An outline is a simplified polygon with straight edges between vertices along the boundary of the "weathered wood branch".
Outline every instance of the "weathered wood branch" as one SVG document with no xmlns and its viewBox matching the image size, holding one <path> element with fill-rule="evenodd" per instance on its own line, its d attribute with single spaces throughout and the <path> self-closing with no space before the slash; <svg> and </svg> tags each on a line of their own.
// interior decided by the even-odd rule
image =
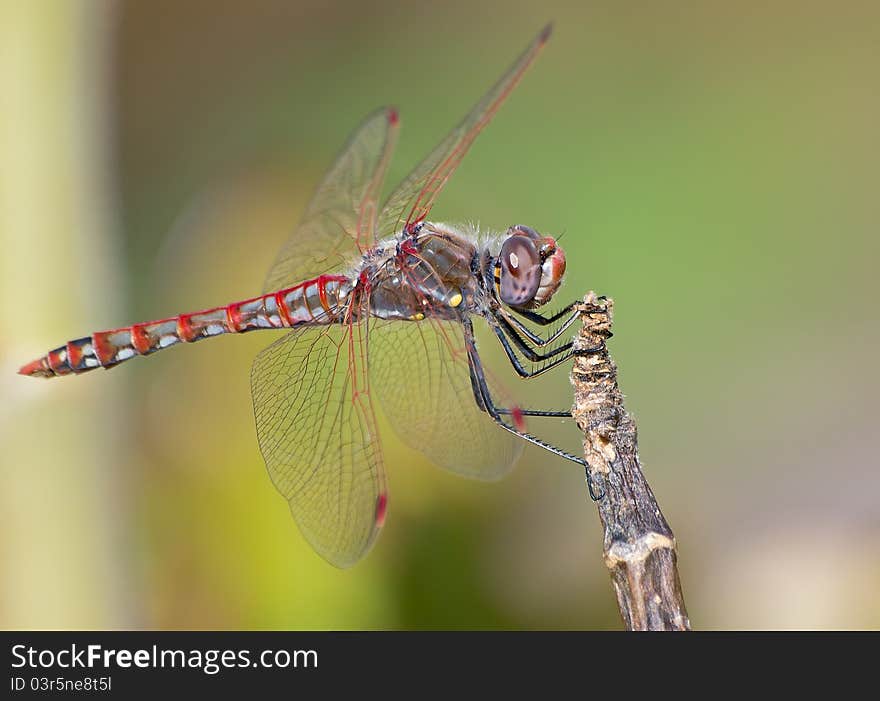
<svg viewBox="0 0 880 701">
<path fill-rule="evenodd" d="M 624 624 L 628 630 L 690 630 L 690 625 L 678 576 L 675 538 L 640 468 L 637 443 L 637 426 L 625 409 L 617 381 L 617 369 L 607 350 L 606 342 L 611 336 L 613 301 L 589 293 L 580 307 L 583 326 L 575 340 L 575 348 L 595 351 L 576 357 L 571 377 L 575 392 L 574 418 L 584 434 L 584 449 L 587 462 L 591 491 L 595 493 L 599 516 L 604 528 L 604 560 L 610 572 Z"/>
</svg>

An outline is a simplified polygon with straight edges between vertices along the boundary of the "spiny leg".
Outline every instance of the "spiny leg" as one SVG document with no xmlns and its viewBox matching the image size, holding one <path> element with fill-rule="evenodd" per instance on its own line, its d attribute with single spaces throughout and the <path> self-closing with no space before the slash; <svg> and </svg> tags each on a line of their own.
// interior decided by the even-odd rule
<svg viewBox="0 0 880 701">
<path fill-rule="evenodd" d="M 583 466 L 587 465 L 584 459 L 570 454 L 506 423 L 502 418 L 502 414 L 507 415 L 526 415 L 525 410 L 497 409 L 492 400 L 487 385 L 482 365 L 472 343 L 468 341 L 468 355 L 471 380 L 477 394 L 478 403 L 500 427 L 520 437 L 553 453 Z"/>
<path fill-rule="evenodd" d="M 516 345 L 526 358 L 533 362 L 537 362 L 547 360 L 567 351 L 573 347 L 573 343 L 569 342 L 551 350 L 544 352 L 537 350 L 529 344 L 527 340 L 520 336 L 516 329 L 503 314 L 496 312 L 492 314 L 501 326 L 509 339 Z M 546 343 L 538 345 L 539 348 Z"/>
<path fill-rule="evenodd" d="M 550 411 L 526 409 L 518 409 L 514 410 L 505 408 L 495 408 L 498 414 L 509 415 L 544 417 L 571 418 L 571 411 Z M 471 367 L 469 374 L 475 400 L 480 410 L 490 414 L 489 409 L 484 401 L 482 388 L 480 383 L 477 379 L 477 374 Z"/>
<path fill-rule="evenodd" d="M 510 362 L 519 376 L 526 379 L 538 376 L 575 356 L 584 356 L 603 350 L 604 345 L 592 348 L 573 350 L 573 341 L 565 344 L 545 354 L 538 353 L 533 349 L 508 325 L 503 317 L 496 317 L 503 328 L 493 325 L 493 330 L 501 343 Z M 558 355 L 562 356 L 535 370 L 527 370 L 517 356 L 510 344 L 509 338 L 530 362 L 536 363 L 551 359 Z"/>
<path fill-rule="evenodd" d="M 564 345 L 552 352 L 543 356 L 526 347 L 521 338 L 518 339 L 522 345 L 517 344 L 530 361 L 537 362 L 551 358 L 560 354 L 564 354 L 536 370 L 527 370 L 516 355 L 507 337 L 499 326 L 492 325 L 493 331 L 500 341 L 511 364 L 520 377 L 527 379 L 540 375 L 568 360 L 572 357 L 571 343 Z"/>
<path fill-rule="evenodd" d="M 496 407 L 496 411 L 500 414 L 505 415 L 511 415 L 539 417 L 567 418 L 571 418 L 571 411 L 551 411 L 524 409 L 509 409 Z"/>
<path fill-rule="evenodd" d="M 492 409 L 500 415 L 551 417 L 571 417 L 571 411 L 549 411 L 518 409 L 509 409 L 494 406 L 483 375 L 478 355 L 472 364 L 472 385 L 480 388 L 481 396 L 479 404 L 492 416 Z M 541 373 L 568 359 L 573 355 L 585 355 L 603 350 L 604 345 L 593 348 L 574 351 L 531 374 L 523 368 L 504 335 L 498 327 L 493 327 L 501 342 L 510 361 L 519 374 L 524 377 L 531 377 Z M 588 488 L 592 499 L 597 500 L 604 497 L 604 491 L 597 495 L 587 463 L 582 460 L 574 460 L 580 464 L 584 465 Z M 540 442 L 531 441 L 556 453 L 556 448 Z M 503 422 L 498 421 L 499 424 L 510 430 Z M 525 438 L 529 434 L 517 433 Z M 573 344 L 567 344 L 568 348 L 562 350 L 570 349 Z M 563 457 L 572 458 L 560 452 Z M 527 440 L 533 438 L 529 436 Z"/>
<path fill-rule="evenodd" d="M 582 303 L 579 299 L 567 305 L 557 312 L 547 318 L 540 313 L 528 310 L 511 308 L 515 313 L 538 325 L 545 326 L 554 322 L 572 310 L 576 306 Z M 604 301 L 607 299 L 604 295 L 596 298 L 597 301 Z"/>
<path fill-rule="evenodd" d="M 581 301 L 576 301 L 567 305 L 551 316 L 547 317 L 539 313 L 528 310 L 518 309 L 512 309 L 515 313 L 541 326 L 545 326 L 555 322 L 570 312 Z"/>
<path fill-rule="evenodd" d="M 500 308 L 493 313 L 496 318 L 503 319 L 511 326 L 524 336 L 535 346 L 539 348 L 552 343 L 558 339 L 573 323 L 580 315 L 579 311 L 574 312 L 561 324 L 559 328 L 546 338 L 542 337 L 531 330 L 505 309 Z"/>
<path fill-rule="evenodd" d="M 524 416 L 570 416 L 570 412 L 543 412 L 535 410 L 526 410 L 499 408 L 494 405 L 486 381 L 481 361 L 477 353 L 472 324 L 466 317 L 463 322 L 465 340 L 468 357 L 470 378 L 476 401 L 481 410 L 485 411 L 499 427 L 558 456 L 576 463 L 584 468 L 590 496 L 594 501 L 604 498 L 604 490 L 600 493 L 596 492 L 588 464 L 585 459 L 566 452 L 505 422 L 501 415 Z"/>
</svg>

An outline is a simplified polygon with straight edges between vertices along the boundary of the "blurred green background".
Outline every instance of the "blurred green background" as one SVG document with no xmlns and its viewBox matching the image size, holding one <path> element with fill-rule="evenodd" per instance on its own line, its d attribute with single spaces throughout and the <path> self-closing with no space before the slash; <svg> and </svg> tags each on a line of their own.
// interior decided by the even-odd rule
<svg viewBox="0 0 880 701">
<path fill-rule="evenodd" d="M 682 581 L 693 626 L 701 628 L 874 628 L 880 626 L 880 472 L 878 468 L 878 159 L 880 10 L 875 3 L 761 2 L 590 3 L 148 2 L 6 2 L 0 4 L 0 289 L 0 626 L 7 628 L 619 628 L 620 623 L 601 553 L 601 531 L 578 470 L 529 447 L 513 475 L 494 485 L 473 482 L 439 471 L 384 430 L 391 496 L 388 522 L 373 552 L 351 571 L 334 570 L 310 550 L 268 479 L 255 440 L 248 379 L 251 360 L 272 334 L 227 337 L 128 364 L 121 370 L 44 383 L 15 375 L 16 367 L 64 341 L 97 330 L 252 297 L 326 167 L 360 118 L 382 104 L 398 105 L 404 125 L 390 180 L 402 177 L 473 104 L 550 18 L 556 32 L 541 58 L 477 143 L 439 201 L 433 218 L 499 229 L 521 222 L 563 237 L 569 263 L 566 299 L 593 289 L 616 298 L 614 352 L 629 407 L 638 420 L 644 469 L 678 538 Z M 555 408 L 571 402 L 567 374 L 563 371 L 527 386 L 532 404 Z M 578 433 L 572 423 L 546 426 L 544 436 L 577 451 Z"/>
</svg>

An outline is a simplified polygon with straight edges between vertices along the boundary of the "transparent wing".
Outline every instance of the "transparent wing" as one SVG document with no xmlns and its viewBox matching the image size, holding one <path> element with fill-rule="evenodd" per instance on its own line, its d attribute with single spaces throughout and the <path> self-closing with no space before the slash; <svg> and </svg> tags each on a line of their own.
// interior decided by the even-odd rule
<svg viewBox="0 0 880 701">
<path fill-rule="evenodd" d="M 370 370 L 377 398 L 397 434 L 410 447 L 423 453 L 438 466 L 465 476 L 485 480 L 496 480 L 508 473 L 521 453 L 524 442 L 498 427 L 476 404 L 469 375 L 461 323 L 426 319 L 420 322 L 395 322 L 375 323 L 370 342 Z M 487 377 L 495 399 L 506 396 L 499 385 Z"/>
<path fill-rule="evenodd" d="M 435 149 L 398 187 L 389 197 L 384 206 L 377 225 L 380 236 L 392 235 L 404 230 L 409 232 L 426 218 L 440 192 L 480 132 L 493 117 L 499 108 L 518 83 L 528 68 L 543 48 L 551 33 L 549 24 L 504 75 L 461 122 Z"/>
<path fill-rule="evenodd" d="M 384 521 L 386 501 L 386 489 L 381 449 L 375 425 L 366 372 L 366 321 L 349 325 L 294 330 L 260 353 L 253 364 L 251 379 L 258 441 L 273 483 L 289 503 L 291 512 L 305 538 L 322 557 L 338 567 L 350 567 L 367 553 Z"/>
<path fill-rule="evenodd" d="M 268 273 L 264 286 L 266 292 L 282 289 L 351 263 L 362 251 L 375 243 L 377 210 L 385 175 L 396 141 L 399 124 L 397 112 L 392 108 L 385 108 L 372 114 L 357 128 L 313 195 L 301 222 L 286 242 Z"/>
</svg>

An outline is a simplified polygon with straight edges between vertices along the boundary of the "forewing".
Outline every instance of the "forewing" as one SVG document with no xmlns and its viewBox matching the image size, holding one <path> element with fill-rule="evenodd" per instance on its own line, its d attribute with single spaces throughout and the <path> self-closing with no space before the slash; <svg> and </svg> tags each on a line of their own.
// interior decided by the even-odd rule
<svg viewBox="0 0 880 701">
<path fill-rule="evenodd" d="M 385 108 L 370 115 L 353 134 L 313 195 L 301 222 L 286 242 L 268 273 L 264 287 L 266 292 L 282 289 L 349 264 L 375 242 L 377 210 L 386 171 L 395 145 L 399 122 L 396 109 Z"/>
<path fill-rule="evenodd" d="M 485 480 L 496 480 L 508 473 L 522 452 L 523 442 L 497 426 L 476 404 L 469 375 L 461 323 L 427 318 L 419 322 L 375 322 L 370 344 L 370 371 L 377 396 L 384 412 L 398 436 L 410 447 L 425 454 L 436 465 L 464 476 Z M 505 397 L 499 386 L 488 378 L 496 398 Z"/>
<path fill-rule="evenodd" d="M 494 86 L 461 122 L 399 186 L 389 197 L 384 206 L 378 222 L 377 229 L 381 237 L 405 231 L 410 232 L 426 218 L 440 192 L 480 132 L 492 118 L 540 52 L 550 36 L 551 26 L 548 25 Z"/>
<path fill-rule="evenodd" d="M 354 324 L 292 331 L 256 356 L 251 379 L 259 445 L 273 483 L 289 503 L 294 519 L 307 540 L 321 556 L 338 567 L 352 566 L 370 549 L 385 517 L 386 493 L 384 470 L 366 374 L 366 321 Z"/>
</svg>

